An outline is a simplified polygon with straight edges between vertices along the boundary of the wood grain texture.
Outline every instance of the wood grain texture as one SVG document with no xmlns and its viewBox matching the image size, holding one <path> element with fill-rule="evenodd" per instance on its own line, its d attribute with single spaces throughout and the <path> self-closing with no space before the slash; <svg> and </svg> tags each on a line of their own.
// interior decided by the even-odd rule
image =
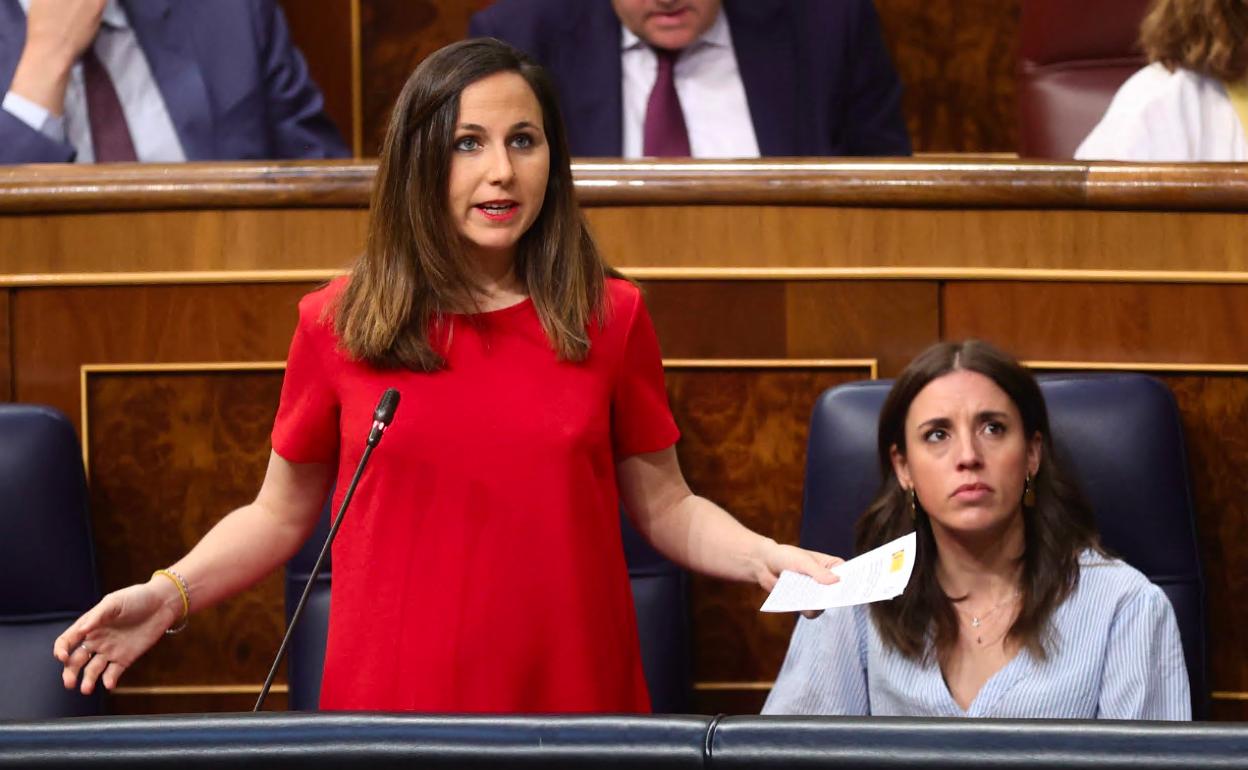
<svg viewBox="0 0 1248 770">
<path fill-rule="evenodd" d="M 756 205 L 992 209 L 1060 209 L 1240 212 L 1248 208 L 1248 168 L 1234 164 L 1113 164 L 973 159 L 902 159 L 876 160 L 797 159 L 750 161 L 632 161 L 575 163 L 572 168 L 580 202 L 589 207 L 656 205 Z M 0 167 L 0 213 L 36 213 L 259 208 L 366 208 L 376 168 L 372 161 L 332 161 L 101 165 L 41 165 Z"/>
<path fill-rule="evenodd" d="M 946 339 L 958 339 L 975 336 L 995 341 L 1022 359 L 1072 361 L 1248 364 L 1248 312 L 1248 286 L 1093 284 L 1076 283 L 968 282 L 950 284 L 945 288 L 944 317 Z"/>
<path fill-rule="evenodd" d="M 287 20 L 292 41 L 299 49 L 306 61 L 310 75 L 322 93 L 325 111 L 350 147 L 353 127 L 351 8 L 352 0 L 281 0 L 281 5 Z"/>
<path fill-rule="evenodd" d="M 474 12 L 490 4 L 487 0 L 456 0 L 452 2 L 428 0 L 361 0 L 361 36 L 363 75 L 366 86 L 363 96 L 363 129 L 365 156 L 375 156 L 382 140 L 392 107 L 404 84 L 418 63 L 437 49 L 467 37 L 469 18 Z"/>
<path fill-rule="evenodd" d="M 796 542 L 799 528 L 806 439 L 811 408 L 818 394 L 830 386 L 870 376 L 864 369 L 769 371 L 732 369 L 712 370 L 667 370 L 667 382 L 674 414 L 683 434 L 677 448 L 686 477 L 694 490 L 725 507 L 747 526 L 782 542 Z M 778 670 L 794 620 L 786 615 L 759 615 L 758 609 L 766 595 L 756 587 L 695 577 L 692 582 L 695 681 L 770 680 Z"/>
<path fill-rule="evenodd" d="M 172 563 L 194 545 L 226 512 L 255 498 L 270 452 L 268 437 L 277 408 L 282 372 L 250 373 L 102 373 L 89 377 L 87 399 L 91 428 L 87 441 L 93 528 L 102 589 L 106 592 L 149 579 L 152 570 Z M 126 671 L 126 686 L 262 683 L 283 632 L 283 586 L 280 571 L 257 586 L 218 606 L 196 613 L 187 632 L 163 641 Z"/>
<path fill-rule="evenodd" d="M 248 286 L 116 287 L 20 290 L 14 298 L 14 393 L 17 400 L 50 404 L 65 412 L 79 428 L 80 397 L 79 370 L 83 364 L 123 364 L 284 360 L 297 319 L 296 301 L 315 286 L 304 284 L 265 284 Z"/>
<path fill-rule="evenodd" d="M 0 402 L 12 400 L 13 396 L 12 326 L 10 322 L 11 298 L 12 294 L 11 290 L 0 289 Z"/>
<path fill-rule="evenodd" d="M 1017 149 L 1018 132 L 1015 102 L 1015 70 L 1020 4 L 1017 0 L 876 0 L 886 40 L 905 90 L 903 104 L 914 149 L 918 152 L 1011 152 Z"/>
<path fill-rule="evenodd" d="M 1213 690 L 1248 692 L 1248 630 L 1244 623 L 1248 597 L 1248 375 L 1228 376 L 1169 375 L 1161 378 L 1174 393 L 1180 409 L 1187 444 L 1193 496 L 1197 512 L 1197 531 L 1207 588 L 1209 681 Z"/>
</svg>

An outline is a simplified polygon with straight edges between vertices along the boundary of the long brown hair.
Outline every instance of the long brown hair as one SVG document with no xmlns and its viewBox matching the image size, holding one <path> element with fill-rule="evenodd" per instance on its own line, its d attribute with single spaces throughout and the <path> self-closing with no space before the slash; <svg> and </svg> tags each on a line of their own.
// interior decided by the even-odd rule
<svg viewBox="0 0 1248 770">
<path fill-rule="evenodd" d="M 543 69 L 518 50 L 500 41 L 489 38 L 468 40 L 446 46 L 425 59 L 410 76 L 395 105 L 379 158 L 365 251 L 355 265 L 334 311 L 336 332 L 347 354 L 375 365 L 430 372 L 444 367 L 444 358 L 429 338 L 441 315 L 476 309 L 477 284 L 473 265 L 450 218 L 447 200 L 451 159 L 462 91 L 474 82 L 498 72 L 514 72 L 526 80 L 540 104 L 550 153 L 549 173 L 542 211 L 517 245 L 515 272 L 527 291 L 554 350 L 563 360 L 583 360 L 589 353 L 588 325 L 604 312 L 606 275 L 614 275 L 602 260 L 576 202 L 566 136 L 553 86 Z"/>
<path fill-rule="evenodd" d="M 1162 62 L 1170 70 L 1180 67 L 1227 82 L 1237 81 L 1248 75 L 1248 2 L 1244 0 L 1155 0 L 1141 25 L 1141 45 L 1151 62 Z"/>
<path fill-rule="evenodd" d="M 1046 406 L 1038 384 L 1028 370 L 1008 355 L 980 340 L 934 344 L 913 360 L 899 376 L 884 402 L 879 419 L 877 452 L 883 481 L 877 496 L 857 523 L 857 550 L 861 553 L 916 530 L 919 550 L 909 588 L 897 599 L 873 604 L 870 612 L 883 640 L 910 660 L 937 660 L 950 650 L 958 638 L 958 622 L 953 599 L 945 594 L 936 577 L 938 553 L 928 517 L 919 505 L 912 520 L 909 495 L 895 476 L 890 449 L 906 454 L 905 422 L 911 403 L 929 382 L 953 371 L 964 370 L 983 374 L 1004 391 L 1019 410 L 1026 436 L 1041 435 L 1041 466 L 1033 481 L 1035 505 L 1024 510 L 1024 548 L 1020 568 L 1021 609 L 1006 637 L 1023 645 L 1038 657 L 1045 657 L 1049 618 L 1078 583 L 1080 553 L 1087 548 L 1100 549 L 1093 514 L 1074 485 L 1068 480 L 1054 454 Z"/>
</svg>

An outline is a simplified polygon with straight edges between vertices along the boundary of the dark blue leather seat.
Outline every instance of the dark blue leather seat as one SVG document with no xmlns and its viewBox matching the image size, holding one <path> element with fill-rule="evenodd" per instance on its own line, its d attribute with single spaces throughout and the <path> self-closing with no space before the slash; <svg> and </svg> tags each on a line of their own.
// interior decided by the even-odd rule
<svg viewBox="0 0 1248 770">
<path fill-rule="evenodd" d="M 101 705 L 99 692 L 89 698 L 61 687 L 61 665 L 52 656 L 52 642 L 68 625 L 100 599 L 90 524 L 88 499 L 80 446 L 73 428 L 64 415 L 50 407 L 0 403 L 0 719 L 29 719 L 100 714 Z"/>
<path fill-rule="evenodd" d="M 621 524 L 626 560 L 628 565 L 641 644 L 641 653 L 654 713 L 683 713 L 689 710 L 691 675 L 687 587 L 687 577 L 684 571 L 656 552 L 635 530 L 621 512 Z M 290 643 L 288 668 L 289 708 L 296 710 L 315 710 L 318 704 L 329 613 L 332 559 L 327 559 Z M 287 566 L 286 603 L 288 620 L 298 601 L 328 532 L 330 516 L 327 506 L 316 530 Z"/>
<path fill-rule="evenodd" d="M 1046 375 L 1038 377 L 1048 408 L 1056 451 L 1092 506 L 1104 545 L 1162 588 L 1174 606 L 1184 646 L 1196 720 L 1207 716 L 1205 589 L 1196 536 L 1184 437 L 1175 400 L 1164 384 L 1149 376 L 1129 374 Z M 810 430 L 800 539 L 803 546 L 835 554 L 853 554 L 853 524 L 875 495 L 880 479 L 876 450 L 878 414 L 892 381 L 882 380 L 841 385 L 822 394 L 814 408 Z"/>
</svg>

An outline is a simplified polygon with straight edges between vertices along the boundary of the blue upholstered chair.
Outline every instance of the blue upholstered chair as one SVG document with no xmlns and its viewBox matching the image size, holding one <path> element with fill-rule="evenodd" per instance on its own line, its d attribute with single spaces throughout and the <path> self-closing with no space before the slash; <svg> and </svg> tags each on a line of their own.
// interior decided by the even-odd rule
<svg viewBox="0 0 1248 770">
<path fill-rule="evenodd" d="M 99 693 L 87 698 L 61 686 L 61 666 L 52 656 L 52 642 L 69 624 L 100 599 L 89 516 L 88 499 L 79 443 L 73 428 L 63 414 L 46 406 L 0 403 L 0 719 L 33 719 L 99 714 L 102 705 Z"/>
<path fill-rule="evenodd" d="M 1055 449 L 1092 506 L 1104 545 L 1162 588 L 1174 606 L 1182 638 L 1192 694 L 1194 719 L 1207 715 L 1205 590 L 1195 529 L 1184 438 L 1176 404 L 1170 391 L 1157 379 L 1135 374 L 1087 375 L 1050 375 L 1038 377 L 1048 408 Z M 813 411 L 809 440 L 800 542 L 802 546 L 836 554 L 854 554 L 853 524 L 875 495 L 880 479 L 876 456 L 877 420 L 891 381 L 872 381 L 842 385 L 822 393 Z"/>
<path fill-rule="evenodd" d="M 621 525 L 641 644 L 641 653 L 654 713 L 683 713 L 688 711 L 691 679 L 687 586 L 687 577 L 682 570 L 659 554 L 641 537 L 621 513 Z M 289 707 L 294 710 L 315 710 L 318 703 L 328 623 L 331 579 L 331 559 L 327 559 L 291 641 L 288 655 Z M 298 601 L 328 532 L 330 516 L 328 505 L 315 532 L 287 566 L 286 603 L 288 620 Z"/>
</svg>

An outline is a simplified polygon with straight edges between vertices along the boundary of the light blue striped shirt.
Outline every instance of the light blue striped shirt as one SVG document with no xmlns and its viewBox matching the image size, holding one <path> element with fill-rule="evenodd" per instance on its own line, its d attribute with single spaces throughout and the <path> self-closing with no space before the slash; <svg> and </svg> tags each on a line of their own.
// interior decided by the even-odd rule
<svg viewBox="0 0 1248 770">
<path fill-rule="evenodd" d="M 986 682 L 966 711 L 952 698 L 938 664 L 910 661 L 883 643 L 866 606 L 828 610 L 815 620 L 799 619 L 784 664 L 762 713 L 954 717 L 1190 720 L 1189 683 L 1178 629 L 1172 608 L 1164 593 L 1130 565 L 1087 551 L 1081 556 L 1079 585 L 1050 618 L 1051 636 L 1046 660 L 1037 659 L 1025 648 Z"/>
</svg>

